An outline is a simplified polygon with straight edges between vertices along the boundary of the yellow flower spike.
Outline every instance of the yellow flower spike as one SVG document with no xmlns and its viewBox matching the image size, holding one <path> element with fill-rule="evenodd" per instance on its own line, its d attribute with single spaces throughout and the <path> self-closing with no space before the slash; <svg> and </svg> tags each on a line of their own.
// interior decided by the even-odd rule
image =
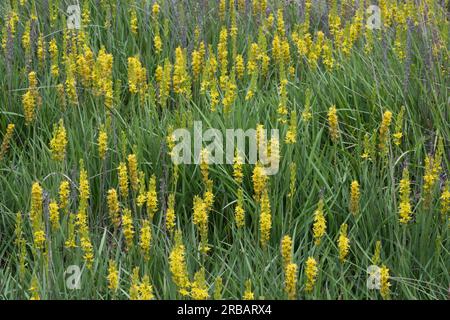
<svg viewBox="0 0 450 320">
<path fill-rule="evenodd" d="M 238 189 L 237 202 L 235 209 L 235 220 L 237 228 L 241 228 L 245 226 L 245 212 L 244 205 L 243 190 L 241 187 Z"/>
<path fill-rule="evenodd" d="M 297 113 L 294 109 L 291 113 L 290 123 L 289 128 L 286 134 L 285 139 L 285 143 L 288 144 L 295 144 L 297 141 Z"/>
<path fill-rule="evenodd" d="M 135 234 L 134 228 L 131 210 L 127 208 L 124 208 L 122 214 L 122 231 L 125 239 L 127 250 L 129 250 L 133 247 L 134 243 L 134 232 Z"/>
<path fill-rule="evenodd" d="M 11 123 L 12 124 L 8 124 L 5 135 L 3 137 L 2 143 L 0 147 L 0 161 L 2 161 L 8 150 L 10 145 L 10 142 L 14 133 L 15 125 Z"/>
<path fill-rule="evenodd" d="M 315 240 L 315 245 L 318 246 L 321 242 L 322 239 L 326 233 L 327 226 L 326 225 L 326 221 L 323 210 L 324 204 L 323 199 L 320 199 L 316 210 L 314 213 L 313 234 L 313 236 Z"/>
<path fill-rule="evenodd" d="M 103 124 L 100 128 L 98 136 L 97 145 L 98 143 L 98 153 L 101 160 L 105 160 L 107 151 L 108 149 L 108 136 L 104 125 Z"/>
<path fill-rule="evenodd" d="M 186 55 L 184 51 L 181 47 L 177 47 L 175 51 L 175 61 L 173 77 L 173 89 L 176 94 L 182 95 L 187 98 L 191 98 L 191 83 L 189 74 L 187 68 L 187 62 Z"/>
<path fill-rule="evenodd" d="M 341 263 L 344 263 L 349 253 L 350 245 L 350 241 L 347 235 L 348 225 L 345 223 L 341 225 L 340 230 L 340 234 L 337 243 L 339 250 L 339 259 Z"/>
<path fill-rule="evenodd" d="M 34 245 L 36 249 L 40 250 L 44 250 L 46 237 L 45 236 L 43 214 L 43 190 L 39 183 L 35 182 L 32 186 L 31 193 L 31 202 L 30 217 L 33 233 Z"/>
<path fill-rule="evenodd" d="M 83 258 L 85 262 L 88 269 L 91 269 L 93 264 L 94 258 L 94 254 L 92 244 L 88 235 L 87 234 L 82 236 L 80 241 L 83 254 Z"/>
<path fill-rule="evenodd" d="M 378 240 L 375 245 L 374 255 L 373 256 L 371 260 L 374 265 L 378 265 L 380 261 L 381 257 L 381 250 L 382 248 L 381 241 Z"/>
<path fill-rule="evenodd" d="M 116 293 L 119 287 L 119 272 L 117 269 L 115 261 L 111 259 L 109 262 L 108 273 L 107 277 L 108 283 L 108 287 L 114 295 Z"/>
<path fill-rule="evenodd" d="M 389 270 L 384 264 L 380 269 L 380 291 L 382 298 L 386 300 L 390 299 L 390 290 L 391 284 L 389 280 L 390 280 Z"/>
<path fill-rule="evenodd" d="M 120 194 L 123 198 L 125 201 L 128 197 L 128 191 L 129 193 L 128 187 L 129 183 L 127 169 L 126 165 L 124 162 L 120 162 L 118 169 L 118 173 L 119 185 Z"/>
<path fill-rule="evenodd" d="M 241 54 L 237 54 L 235 64 L 236 72 L 238 79 L 242 79 L 244 76 L 245 70 L 245 66 L 243 57 Z"/>
<path fill-rule="evenodd" d="M 353 180 L 351 184 L 350 191 L 350 196 L 349 211 L 355 216 L 359 213 L 360 207 L 360 188 L 359 184 L 357 180 Z"/>
<path fill-rule="evenodd" d="M 120 226 L 120 220 L 121 222 L 120 215 L 120 206 L 117 193 L 115 189 L 109 189 L 107 195 L 107 202 L 108 210 L 111 221 L 116 229 Z"/>
<path fill-rule="evenodd" d="M 403 119 L 405 111 L 405 107 L 403 106 L 402 105 L 401 109 L 396 118 L 395 125 L 395 132 L 393 135 L 394 140 L 394 144 L 397 146 L 400 146 L 402 139 L 403 135 L 402 131 L 403 123 Z"/>
<path fill-rule="evenodd" d="M 329 132 L 330 134 L 331 140 L 335 143 L 338 141 L 339 137 L 339 126 L 337 112 L 336 108 L 334 105 L 329 108 L 328 115 Z"/>
<path fill-rule="evenodd" d="M 130 10 L 130 29 L 132 34 L 137 35 L 138 33 L 138 22 L 137 13 L 135 9 L 131 9 L 133 10 Z"/>
<path fill-rule="evenodd" d="M 150 279 L 148 275 L 144 275 L 142 279 L 141 283 L 139 286 L 139 299 L 142 300 L 152 300 L 154 299 L 153 288 L 151 284 L 150 283 Z"/>
<path fill-rule="evenodd" d="M 138 167 L 138 163 L 137 158 L 135 154 L 131 154 L 127 156 L 128 166 L 129 178 L 131 189 L 136 192 L 137 190 L 138 192 L 139 184 Z"/>
<path fill-rule="evenodd" d="M 204 268 L 201 268 L 200 270 L 195 273 L 194 278 L 191 289 L 191 297 L 195 300 L 207 300 L 209 297 L 208 289 L 205 278 L 205 272 Z"/>
<path fill-rule="evenodd" d="M 400 197 L 399 210 L 399 221 L 403 224 L 407 224 L 412 218 L 412 210 L 410 200 L 410 194 L 411 192 L 410 187 L 410 183 L 409 172 L 408 167 L 405 167 L 402 174 L 402 178 L 400 182 L 399 193 Z"/>
<path fill-rule="evenodd" d="M 316 260 L 312 257 L 308 257 L 307 261 L 306 262 L 306 266 L 305 270 L 306 278 L 305 291 L 308 293 L 312 293 L 313 290 L 317 279 L 318 273 L 318 269 Z"/>
<path fill-rule="evenodd" d="M 144 98 L 148 88 L 147 79 L 147 71 L 145 67 L 143 67 L 138 57 L 137 56 L 133 57 L 128 57 L 128 81 L 129 89 L 130 93 L 134 94 L 138 94 L 142 101 L 143 97 Z"/>
<path fill-rule="evenodd" d="M 32 70 L 28 75 L 29 86 L 27 91 L 22 97 L 22 102 L 24 110 L 25 122 L 26 125 L 29 125 L 35 118 L 36 109 L 40 106 L 41 102 L 41 98 L 38 92 L 37 86 L 37 82 L 36 73 Z"/>
<path fill-rule="evenodd" d="M 236 148 L 233 164 L 233 177 L 235 181 L 238 185 L 241 185 L 243 181 L 244 174 L 243 173 L 243 160 L 241 155 L 239 155 L 239 153 L 237 149 Z"/>
<path fill-rule="evenodd" d="M 255 167 L 253 171 L 253 177 L 252 175 L 254 194 L 255 199 L 258 203 L 263 192 L 266 188 L 268 178 L 265 174 L 263 166 L 259 163 L 255 166 Z"/>
<path fill-rule="evenodd" d="M 214 285 L 214 294 L 213 299 L 216 300 L 222 300 L 223 284 L 222 276 L 221 278 L 220 276 L 216 278 Z"/>
<path fill-rule="evenodd" d="M 200 168 L 203 182 L 206 184 L 209 179 L 209 151 L 205 148 L 204 147 L 201 151 L 200 156 Z"/>
<path fill-rule="evenodd" d="M 153 39 L 153 43 L 154 45 L 155 51 L 157 54 L 157 55 L 161 54 L 162 50 L 162 46 L 163 46 L 161 38 L 159 34 L 156 34 Z"/>
<path fill-rule="evenodd" d="M 29 288 L 30 294 L 31 292 L 30 300 L 41 300 L 39 292 L 40 291 L 39 286 L 39 282 L 37 276 L 34 274 L 32 278 L 31 283 Z"/>
<path fill-rule="evenodd" d="M 138 207 L 140 208 L 146 203 L 147 199 L 146 185 L 145 178 L 145 174 L 144 172 L 139 170 L 138 174 L 139 178 L 139 192 L 136 200 L 137 204 Z"/>
<path fill-rule="evenodd" d="M 450 219 L 450 182 L 448 179 L 442 190 L 442 192 L 440 198 L 440 210 L 443 221 L 445 221 L 445 220 L 448 215 Z"/>
<path fill-rule="evenodd" d="M 392 119 L 392 112 L 388 111 L 385 111 L 383 115 L 381 125 L 379 131 L 379 149 L 381 154 L 384 155 L 388 152 L 389 130 L 389 127 L 391 123 Z"/>
<path fill-rule="evenodd" d="M 69 217 L 68 226 L 68 232 L 67 239 L 64 244 L 64 247 L 68 249 L 74 248 L 77 247 L 75 239 L 76 238 L 75 229 L 75 223 L 76 215 L 72 213 L 68 213 L 68 219 Z"/>
<path fill-rule="evenodd" d="M 252 286 L 251 281 L 249 278 L 245 283 L 245 291 L 243 296 L 243 300 L 255 300 L 254 293 L 252 290 Z"/>
<path fill-rule="evenodd" d="M 58 125 L 54 127 L 53 133 L 53 137 L 50 142 L 50 148 L 52 156 L 53 159 L 57 161 L 61 162 L 65 159 L 67 140 L 67 135 L 63 120 L 61 118 L 58 124 Z"/>
<path fill-rule="evenodd" d="M 183 296 L 189 295 L 189 288 L 191 287 L 191 283 L 189 279 L 185 257 L 186 256 L 185 247 L 182 242 L 182 236 L 181 231 L 177 230 L 175 233 L 175 243 L 170 253 L 169 258 L 169 265 L 172 276 L 172 280 L 178 288 L 179 293 Z"/>
<path fill-rule="evenodd" d="M 272 218 L 271 213 L 270 202 L 267 190 L 265 190 L 262 195 L 261 199 L 260 208 L 261 206 L 260 221 L 260 238 L 261 246 L 265 248 L 270 238 L 270 234 L 272 226 Z"/>
<path fill-rule="evenodd" d="M 170 234 L 175 230 L 176 222 L 175 207 L 174 209 L 175 203 L 175 194 L 171 193 L 169 196 L 168 201 L 168 206 L 166 214 L 166 227 L 169 234 Z"/>
<path fill-rule="evenodd" d="M 147 195 L 147 214 L 150 220 L 151 221 L 152 221 L 154 216 L 156 213 L 158 209 L 158 201 L 156 187 L 156 176 L 152 175 L 150 179 L 149 185 L 149 189 Z"/>
<path fill-rule="evenodd" d="M 105 48 L 101 47 L 98 54 L 97 58 L 93 67 L 91 75 L 93 84 L 93 91 L 94 95 L 99 96 L 103 96 L 105 105 L 109 110 L 113 104 L 113 78 L 112 80 L 113 61 L 114 59 L 112 54 L 107 53 Z"/>
<path fill-rule="evenodd" d="M 293 261 L 292 254 L 292 247 L 293 243 L 292 242 L 292 238 L 288 235 L 286 235 L 282 238 L 281 243 L 281 253 L 283 262 L 283 266 L 285 267 L 290 263 Z"/>
<path fill-rule="evenodd" d="M 290 263 L 286 265 L 285 274 L 285 291 L 287 295 L 289 300 L 295 300 L 296 298 L 297 286 L 297 264 L 293 263 Z"/>
<path fill-rule="evenodd" d="M 52 231 L 56 231 L 58 230 L 60 226 L 59 221 L 60 217 L 59 213 L 59 209 L 58 205 L 56 201 L 52 200 L 49 204 L 49 218 L 52 230 Z"/>
<path fill-rule="evenodd" d="M 141 252 L 144 257 L 145 261 L 148 261 L 150 258 L 150 250 L 152 238 L 152 231 L 150 223 L 148 220 L 144 219 L 142 225 L 140 232 L 139 247 L 140 245 Z"/>
<path fill-rule="evenodd" d="M 197 228 L 200 235 L 200 248 L 203 253 L 207 253 L 208 249 L 209 249 L 208 244 L 208 211 L 204 200 L 198 196 L 194 196 L 193 213 L 193 223 Z"/>
<path fill-rule="evenodd" d="M 131 285 L 129 290 L 129 294 L 130 300 L 139 300 L 139 285 L 140 287 L 139 267 L 134 267 L 132 271 L 131 278 Z"/>
</svg>

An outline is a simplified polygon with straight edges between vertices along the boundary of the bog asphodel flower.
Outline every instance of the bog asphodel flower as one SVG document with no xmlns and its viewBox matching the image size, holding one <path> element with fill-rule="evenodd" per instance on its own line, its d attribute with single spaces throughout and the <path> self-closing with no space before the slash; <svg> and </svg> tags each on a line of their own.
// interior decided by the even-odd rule
<svg viewBox="0 0 450 320">
<path fill-rule="evenodd" d="M 245 70 L 245 66 L 243 56 L 240 54 L 239 54 L 236 56 L 235 63 L 236 72 L 238 79 L 242 79 L 244 75 Z"/>
<path fill-rule="evenodd" d="M 88 235 L 86 234 L 82 236 L 80 241 L 83 254 L 83 258 L 85 262 L 88 269 L 91 269 L 93 264 L 94 258 L 94 253 L 92 244 L 90 239 Z"/>
<path fill-rule="evenodd" d="M 176 224 L 175 205 L 175 195 L 176 194 L 172 193 L 169 195 L 168 202 L 168 206 L 166 214 L 166 227 L 169 234 L 170 234 L 174 231 Z"/>
<path fill-rule="evenodd" d="M 375 248 L 374 253 L 371 260 L 374 265 L 378 265 L 380 261 L 381 257 L 381 250 L 382 244 L 381 246 L 381 241 L 378 240 L 375 245 Z"/>
<path fill-rule="evenodd" d="M 183 95 L 188 99 L 191 95 L 191 86 L 190 79 L 187 68 L 187 60 L 184 51 L 181 47 L 177 47 L 175 51 L 175 61 L 173 77 L 173 88 L 174 92 L 178 94 Z"/>
<path fill-rule="evenodd" d="M 384 264 L 380 269 L 380 291 L 382 298 L 386 300 L 391 298 L 390 297 L 390 290 L 391 284 L 389 280 L 390 280 L 389 270 Z"/>
<path fill-rule="evenodd" d="M 249 278 L 245 283 L 245 291 L 243 296 L 243 300 L 255 300 L 254 293 L 252 290 L 252 286 L 251 281 Z"/>
<path fill-rule="evenodd" d="M 285 272 L 285 291 L 287 295 L 289 300 L 293 300 L 296 298 L 297 284 L 297 264 L 293 263 L 290 263 L 286 265 Z"/>
<path fill-rule="evenodd" d="M 260 240 L 262 247 L 266 246 L 270 238 L 270 234 L 272 226 L 272 219 L 271 212 L 270 201 L 267 190 L 265 190 L 262 195 L 260 205 L 261 209 L 260 218 Z"/>
<path fill-rule="evenodd" d="M 150 279 L 148 275 L 147 274 L 143 276 L 141 283 L 139 286 L 138 293 L 139 291 L 139 299 L 142 300 L 152 300 L 154 299 L 153 288 L 151 284 L 150 283 Z"/>
<path fill-rule="evenodd" d="M 423 178 L 423 196 L 425 209 L 429 207 L 431 202 L 434 188 L 439 178 L 440 166 L 440 160 L 438 155 L 434 157 L 430 154 L 427 154 L 425 158 L 425 172 Z"/>
<path fill-rule="evenodd" d="M 200 246 L 206 254 L 208 250 L 208 211 L 206 207 L 205 201 L 199 196 L 195 196 L 193 203 L 193 223 L 198 229 L 200 236 L 201 242 Z"/>
<path fill-rule="evenodd" d="M 201 269 L 195 273 L 194 277 L 194 281 L 192 283 L 191 291 L 190 293 L 191 297 L 195 300 L 204 300 L 208 299 L 209 295 L 207 286 L 205 278 L 205 271 L 203 268 Z"/>
<path fill-rule="evenodd" d="M 41 300 L 39 292 L 40 291 L 39 286 L 39 284 L 37 276 L 34 274 L 32 278 L 29 290 L 31 294 L 30 300 Z"/>
<path fill-rule="evenodd" d="M 357 215 L 359 213 L 360 199 L 360 188 L 359 184 L 357 180 L 353 180 L 351 184 L 350 191 L 350 199 L 349 210 L 353 215 Z"/>
<path fill-rule="evenodd" d="M 137 56 L 133 57 L 128 57 L 128 79 L 129 91 L 133 94 L 138 94 L 142 99 L 145 95 L 148 87 L 147 82 L 147 71 L 145 67 L 143 67 L 138 57 Z"/>
<path fill-rule="evenodd" d="M 449 215 L 450 211 L 450 180 L 447 180 L 446 184 L 445 185 L 442 190 L 442 192 L 440 198 L 440 207 L 441 215 L 444 222 L 445 218 Z"/>
<path fill-rule="evenodd" d="M 295 144 L 297 141 L 297 113 L 294 109 L 291 113 L 290 123 L 289 128 L 286 134 L 285 139 L 285 143 L 288 144 Z"/>
<path fill-rule="evenodd" d="M 237 197 L 237 203 L 235 209 L 235 220 L 237 228 L 242 228 L 245 224 L 245 211 L 244 206 L 243 189 L 239 187 Z"/>
<path fill-rule="evenodd" d="M 137 158 L 135 154 L 129 154 L 127 158 L 128 164 L 129 179 L 131 188 L 133 191 L 137 191 L 139 187 L 138 167 L 138 165 Z"/>
<path fill-rule="evenodd" d="M 379 149 L 381 154 L 383 155 L 387 153 L 388 149 L 389 129 L 390 123 L 391 125 L 392 116 L 392 112 L 388 111 L 385 111 L 383 115 L 381 125 L 379 131 Z"/>
<path fill-rule="evenodd" d="M 60 120 L 57 126 L 55 126 L 53 132 L 53 136 L 50 142 L 50 148 L 52 156 L 53 159 L 57 161 L 61 162 L 64 160 L 66 152 L 66 146 L 68 142 L 67 140 L 67 136 L 66 129 L 65 130 L 63 119 L 60 119 Z"/>
<path fill-rule="evenodd" d="M 404 167 L 402 175 L 402 178 L 400 182 L 399 192 L 400 196 L 399 211 L 399 221 L 403 224 L 407 224 L 412 218 L 412 210 L 410 200 L 410 185 L 409 172 L 408 167 Z"/>
<path fill-rule="evenodd" d="M 108 284 L 108 288 L 114 293 L 116 292 L 119 286 L 119 272 L 117 269 L 115 261 L 111 259 L 112 260 L 109 260 L 108 274 L 107 276 Z"/>
<path fill-rule="evenodd" d="M 124 208 L 122 214 L 122 229 L 126 244 L 128 250 L 130 250 L 132 247 L 134 243 L 134 232 L 135 234 L 131 210 L 127 208 Z"/>
<path fill-rule="evenodd" d="M 339 258 L 341 263 L 345 262 L 346 259 L 348 255 L 350 247 L 350 241 L 347 235 L 348 226 L 346 223 L 342 224 L 340 228 L 340 232 L 337 245 L 338 245 L 339 253 Z"/>
<path fill-rule="evenodd" d="M 53 231 L 57 231 L 59 228 L 59 217 L 60 219 L 59 213 L 59 209 L 58 205 L 56 201 L 52 200 L 49 204 L 49 218 L 52 230 Z"/>
<path fill-rule="evenodd" d="M 31 193 L 31 201 L 30 218 L 33 232 L 35 249 L 44 250 L 45 236 L 43 216 L 43 192 L 42 188 L 38 182 L 34 182 L 32 186 Z"/>
<path fill-rule="evenodd" d="M 150 179 L 149 185 L 149 189 L 147 195 L 147 213 L 150 220 L 151 221 L 152 221 L 154 216 L 157 211 L 158 207 L 158 203 L 156 187 L 156 176 L 152 175 Z"/>
<path fill-rule="evenodd" d="M 129 182 L 128 178 L 127 167 L 125 163 L 124 162 L 120 162 L 118 169 L 118 173 L 119 185 L 120 195 L 124 198 L 122 199 L 127 199 L 128 197 L 128 188 Z"/>
<path fill-rule="evenodd" d="M 100 159 L 103 160 L 106 158 L 106 154 L 108 147 L 108 136 L 104 125 L 103 124 L 100 128 L 98 136 L 97 145 L 98 143 L 98 151 Z"/>
<path fill-rule="evenodd" d="M 260 201 L 259 200 L 263 191 L 266 187 L 267 181 L 268 180 L 267 176 L 264 171 L 262 164 L 258 163 L 255 167 L 253 171 L 253 174 L 252 178 L 253 182 L 254 196 L 256 201 Z"/>
<path fill-rule="evenodd" d="M 182 236 L 181 231 L 177 230 L 175 233 L 175 243 L 170 253 L 169 258 L 169 265 L 172 276 L 172 279 L 178 288 L 179 293 L 183 296 L 189 295 L 189 288 L 191 287 L 191 283 L 189 279 L 185 257 L 186 256 L 185 247 L 182 241 Z"/>
<path fill-rule="evenodd" d="M 403 120 L 405 109 L 405 108 L 403 105 L 402 107 L 396 118 L 395 123 L 395 133 L 393 134 L 394 142 L 395 145 L 399 146 L 401 143 L 403 135 L 402 130 L 403 124 Z"/>
<path fill-rule="evenodd" d="M 138 174 L 139 178 L 139 190 L 138 195 L 136 199 L 136 203 L 139 208 L 143 207 L 147 200 L 147 195 L 145 178 L 145 174 L 143 171 L 139 170 Z"/>
<path fill-rule="evenodd" d="M 284 267 L 285 267 L 290 263 L 292 262 L 292 239 L 289 235 L 285 235 L 282 239 L 281 244 L 281 253 Z"/>
<path fill-rule="evenodd" d="M 233 177 L 235 181 L 238 185 L 241 185 L 243 180 L 244 175 L 243 172 L 243 160 L 241 155 L 240 155 L 238 150 L 236 150 L 234 159 L 233 164 Z"/>
<path fill-rule="evenodd" d="M 144 219 L 142 223 L 142 226 L 140 231 L 140 235 L 139 244 L 140 248 L 145 260 L 148 261 L 150 258 L 150 249 L 152 238 L 152 231 L 151 226 L 149 220 L 145 219 Z"/>
<path fill-rule="evenodd" d="M 311 293 L 313 291 L 317 278 L 318 273 L 318 269 L 316 260 L 312 257 L 308 257 L 307 261 L 306 262 L 306 266 L 305 270 L 306 278 L 305 290 L 307 293 Z"/>
<path fill-rule="evenodd" d="M 22 102 L 24 110 L 25 122 L 27 126 L 34 120 L 35 116 L 36 109 L 40 106 L 41 102 L 41 98 L 38 91 L 37 86 L 37 82 L 36 73 L 32 70 L 28 75 L 29 87 L 26 93 L 22 97 Z"/>
<path fill-rule="evenodd" d="M 324 204 L 323 199 L 320 199 L 316 210 L 314 213 L 313 234 L 313 236 L 315 240 L 315 244 L 318 245 L 320 244 L 322 239 L 326 232 L 327 227 L 326 224 L 326 220 L 324 215 L 323 208 Z"/>
<path fill-rule="evenodd" d="M 108 210 L 111 221 L 116 229 L 120 226 L 120 207 L 117 193 L 115 189 L 109 189 L 107 193 L 107 202 Z"/>
<path fill-rule="evenodd" d="M 13 135 L 15 126 L 15 125 L 11 123 L 9 124 L 8 124 L 5 135 L 3 137 L 2 143 L 0 147 L 0 161 L 2 161 L 7 152 L 9 148 L 11 139 Z"/>
<path fill-rule="evenodd" d="M 337 142 L 339 137 L 339 128 L 337 112 L 336 108 L 334 105 L 329 108 L 328 114 L 328 118 L 329 130 L 330 136 L 333 142 Z"/>
</svg>

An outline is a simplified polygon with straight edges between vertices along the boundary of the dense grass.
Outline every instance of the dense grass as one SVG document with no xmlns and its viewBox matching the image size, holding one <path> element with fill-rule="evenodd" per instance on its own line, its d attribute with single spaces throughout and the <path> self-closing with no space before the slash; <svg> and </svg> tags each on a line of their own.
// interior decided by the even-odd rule
<svg viewBox="0 0 450 320">
<path fill-rule="evenodd" d="M 132 269 L 140 266 L 141 277 L 148 274 L 156 299 L 182 299 L 170 271 L 168 257 L 174 245 L 173 234 L 166 232 L 165 218 L 168 194 L 175 193 L 176 224 L 183 234 L 189 277 L 192 282 L 195 272 L 204 267 L 209 294 L 212 299 L 217 276 L 223 279 L 223 298 L 242 299 L 246 280 L 250 278 L 255 298 L 285 299 L 283 266 L 279 243 L 285 234 L 293 238 L 292 262 L 298 265 L 297 297 L 301 299 L 381 299 L 380 292 L 366 288 L 367 267 L 372 265 L 376 241 L 382 241 L 380 264 L 389 268 L 392 299 L 447 299 L 450 280 L 449 212 L 442 213 L 449 165 L 448 30 L 448 14 L 438 1 L 427 1 L 435 19 L 426 19 L 423 10 L 416 8 L 417 24 L 409 27 L 396 21 L 380 30 L 374 30 L 374 46 L 371 52 L 364 51 L 366 40 L 364 30 L 359 34 L 348 55 L 341 51 L 337 42 L 333 46 L 334 67 L 329 71 L 320 58 L 316 66 L 298 53 L 292 35 L 304 18 L 304 9 L 295 2 L 269 1 L 269 12 L 277 16 L 277 9 L 283 8 L 287 39 L 290 45 L 290 65 L 296 71 L 287 77 L 288 119 L 297 111 L 297 143 L 288 145 L 283 141 L 290 124 L 278 121 L 279 89 L 279 66 L 273 60 L 272 40 L 277 27 L 266 32 L 267 54 L 272 58 L 267 75 L 258 74 L 257 89 L 252 100 L 245 100 L 251 77 L 247 73 L 237 81 L 237 96 L 228 114 L 218 104 L 217 111 L 211 111 L 209 95 L 200 94 L 200 80 L 192 80 L 192 97 L 187 98 L 172 91 L 166 106 L 159 105 L 155 69 L 167 56 L 173 64 L 178 45 L 186 49 L 191 77 L 191 53 L 195 48 L 195 28 L 198 22 L 201 41 L 205 42 L 208 56 L 216 54 L 221 27 L 233 23 L 228 5 L 224 20 L 219 20 L 219 4 L 215 1 L 160 1 L 161 11 L 155 23 L 151 18 L 151 1 L 80 1 L 81 7 L 90 14 L 90 23 L 82 29 L 95 56 L 103 45 L 113 56 L 114 101 L 111 110 L 105 107 L 103 97 L 94 96 L 92 87 L 83 86 L 77 73 L 78 103 L 62 105 L 56 85 L 66 83 L 67 72 L 63 59 L 65 12 L 69 1 L 44 1 L 4 2 L 0 5 L 2 38 L 8 37 L 7 20 L 12 9 L 19 15 L 12 48 L 7 40 L 0 56 L 0 138 L 4 135 L 8 123 L 15 123 L 15 129 L 8 151 L 0 163 L 0 298 L 5 299 L 29 299 L 32 278 L 38 279 L 40 299 L 128 299 Z M 255 128 L 257 124 L 280 130 L 280 171 L 267 180 L 273 221 L 268 246 L 261 247 L 259 227 L 260 204 L 254 200 L 252 178 L 254 165 L 245 164 L 243 185 L 246 226 L 238 229 L 233 215 L 239 186 L 233 178 L 233 165 L 210 165 L 209 174 L 214 183 L 214 204 L 208 220 L 208 239 L 211 249 L 207 255 L 198 251 L 199 235 L 192 221 L 194 196 L 203 194 L 205 188 L 198 165 L 179 165 L 176 181 L 166 141 L 171 128 L 191 128 L 196 120 L 202 121 L 204 128 Z M 122 228 L 113 228 L 107 209 L 106 196 L 108 189 L 119 187 L 117 168 L 131 153 L 135 154 L 148 182 L 152 174 L 156 175 L 159 206 L 152 223 L 151 258 L 146 262 L 138 247 L 138 235 L 146 210 L 136 206 L 137 192 L 131 191 L 128 199 L 121 198 L 121 208 L 131 208 L 135 227 L 135 247 L 125 250 Z M 87 268 L 80 248 L 69 249 L 64 246 L 68 231 L 68 215 L 61 213 L 59 231 L 50 231 L 48 219 L 48 200 L 58 198 L 58 187 L 65 178 L 71 182 L 70 213 L 78 213 L 80 158 L 88 173 L 91 194 L 88 207 L 89 231 L 95 257 L 92 269 Z M 37 16 L 37 29 L 47 42 L 56 38 L 59 49 L 60 77 L 51 76 L 49 55 L 41 64 L 32 41 L 31 53 L 23 48 L 21 39 L 32 13 Z M 258 30 L 266 16 L 253 12 L 250 2 L 245 10 L 237 12 L 237 51 L 247 63 L 251 42 L 258 42 Z M 38 181 L 44 190 L 44 219 L 46 223 L 47 251 L 35 249 L 29 216 L 32 184 Z M 149 89 L 144 100 L 128 91 L 127 58 L 136 55 L 147 70 Z M 28 87 L 27 73 L 36 71 L 42 104 L 31 124 L 24 123 L 22 98 Z M 407 225 L 399 222 L 399 184 L 404 167 L 409 169 L 413 218 Z M 53 161 L 49 146 L 54 126 L 60 119 L 64 120 L 68 140 L 65 161 Z M 425 157 L 436 158 L 440 143 L 443 147 L 442 160 L 431 190 L 431 203 L 427 206 L 424 201 Z M 328 229 L 320 244 L 315 246 L 312 229 L 314 213 L 321 198 Z M 17 212 L 22 212 L 24 238 L 26 242 L 26 270 L 20 273 L 20 253 L 14 232 Z M 383 113 L 388 110 L 393 114 L 386 156 L 378 150 L 379 134 Z M 309 30 L 314 40 L 316 30 L 323 30 L 330 40 L 327 15 L 312 7 Z M 318 263 L 318 276 L 312 293 L 305 292 L 305 260 L 313 256 Z M 79 265 L 83 270 L 80 290 L 68 290 L 64 273 L 68 265 Z M 347 222 L 350 252 L 345 262 L 340 262 L 337 243 L 340 226 Z M 350 187 L 352 180 L 359 181 L 361 193 L 359 214 L 349 213 Z M 337 109 L 340 138 L 334 143 L 330 138 L 327 112 L 333 104 Z M 120 285 L 116 293 L 108 288 L 108 263 L 111 258 L 120 270 Z M 107 125 L 108 149 L 105 161 L 99 158 L 97 142 L 99 127 Z M 339 1 L 341 20 L 351 25 L 355 6 L 352 1 Z M 402 60 L 394 50 L 396 31 L 407 29 L 402 44 L 406 57 Z M 406 113 L 399 129 L 403 136 L 399 145 L 394 144 L 395 121 L 403 105 Z M 366 134 L 376 152 L 370 160 L 362 158 Z M 156 24 L 161 29 L 162 51 L 158 56 L 153 45 Z M 307 91 L 311 92 L 310 105 L 312 116 L 308 122 L 301 116 L 307 102 Z M 296 163 L 295 193 L 290 196 L 291 163 Z M 130 15 L 134 9 L 138 19 L 138 32 L 131 32 Z M 232 64 L 231 38 L 228 39 L 230 69 Z M 56 20 L 52 21 L 47 5 L 54 9 Z M 431 48 L 440 40 L 441 46 L 433 53 Z M 387 1 L 389 10 L 398 1 Z M 110 16 L 110 26 L 104 26 Z"/>
</svg>

